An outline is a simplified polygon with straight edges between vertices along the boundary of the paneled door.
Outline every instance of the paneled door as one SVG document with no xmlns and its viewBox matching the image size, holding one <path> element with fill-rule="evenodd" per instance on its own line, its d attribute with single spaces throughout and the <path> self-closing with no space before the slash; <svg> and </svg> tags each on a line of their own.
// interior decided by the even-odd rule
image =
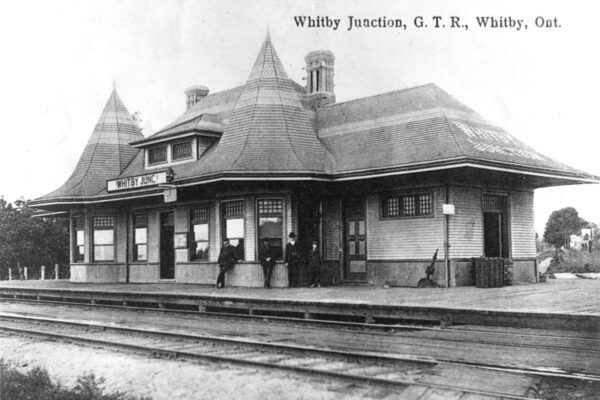
<svg viewBox="0 0 600 400">
<path fill-rule="evenodd" d="M 345 255 L 345 279 L 355 281 L 366 281 L 366 249 L 367 243 L 364 198 L 349 200 L 345 202 L 345 228 L 344 237 L 345 247 L 344 251 Z"/>
</svg>

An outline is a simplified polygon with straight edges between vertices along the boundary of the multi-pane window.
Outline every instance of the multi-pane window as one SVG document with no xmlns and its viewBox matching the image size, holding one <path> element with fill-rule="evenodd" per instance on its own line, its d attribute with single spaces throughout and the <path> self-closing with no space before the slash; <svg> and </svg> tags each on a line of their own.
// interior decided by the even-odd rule
<svg viewBox="0 0 600 400">
<path fill-rule="evenodd" d="M 148 160 L 149 164 L 154 164 L 163 163 L 167 161 L 167 149 L 167 146 L 157 147 L 149 150 L 149 155 Z"/>
<path fill-rule="evenodd" d="M 191 260 L 208 260 L 209 254 L 209 208 L 207 207 L 192 209 L 190 213 L 192 237 L 191 248 Z"/>
<path fill-rule="evenodd" d="M 133 226 L 134 230 L 133 235 L 133 257 L 134 261 L 148 261 L 148 241 L 147 241 L 148 223 L 147 214 L 135 214 L 133 217 Z"/>
<path fill-rule="evenodd" d="M 382 217 L 385 218 L 403 217 L 424 216 L 429 216 L 433 215 L 433 197 L 431 193 L 420 193 L 417 194 L 386 196 L 382 198 Z"/>
<path fill-rule="evenodd" d="M 237 248 L 238 259 L 244 259 L 244 205 L 243 200 L 237 200 L 235 201 L 226 201 L 222 203 L 223 238 L 229 238 L 231 245 Z"/>
<path fill-rule="evenodd" d="M 258 215 L 258 236 L 260 246 L 266 240 L 270 241 L 271 246 L 275 251 L 276 257 L 280 258 L 282 254 L 283 220 L 283 200 L 279 199 L 262 199 L 257 201 Z"/>
<path fill-rule="evenodd" d="M 184 142 L 180 142 L 172 144 L 172 160 L 178 160 L 187 159 L 192 157 L 192 141 L 186 141 Z"/>
<path fill-rule="evenodd" d="M 73 262 L 83 262 L 85 254 L 84 237 L 84 216 L 74 216 L 72 222 L 73 220 L 73 227 L 72 225 L 73 232 L 72 236 L 73 240 Z"/>
<path fill-rule="evenodd" d="M 93 257 L 94 261 L 114 261 L 114 217 L 110 216 L 98 216 L 92 218 L 93 236 Z"/>
</svg>

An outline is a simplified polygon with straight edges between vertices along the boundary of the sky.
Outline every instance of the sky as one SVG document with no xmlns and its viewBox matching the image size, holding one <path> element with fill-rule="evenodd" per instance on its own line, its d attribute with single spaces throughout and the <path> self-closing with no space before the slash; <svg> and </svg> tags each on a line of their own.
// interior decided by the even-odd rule
<svg viewBox="0 0 600 400">
<path fill-rule="evenodd" d="M 592 1 L 346 1 L 251 1 L 164 0 L 34 1 L 8 1 L 0 3 L 0 115 L 3 127 L 0 133 L 0 194 L 7 200 L 36 198 L 56 189 L 70 176 L 114 86 L 131 113 L 140 112 L 146 137 L 178 117 L 185 109 L 185 88 L 200 83 L 215 92 L 244 84 L 268 29 L 289 77 L 304 85 L 304 56 L 311 50 L 328 49 L 335 54 L 335 91 L 338 102 L 433 82 L 497 125 L 549 157 L 600 177 L 597 116 L 600 87 L 600 59 L 596 40 L 600 35 L 596 18 L 599 7 Z M 541 235 L 550 212 L 572 205 L 588 221 L 600 223 L 600 185 L 578 185 L 535 190 L 535 229 Z M 347 30 L 347 17 L 401 19 L 406 28 L 368 28 Z M 528 29 L 478 28 L 477 17 L 491 16 L 523 20 Z M 298 16 L 341 18 L 339 29 L 298 27 L 294 19 Z M 434 28 L 433 16 L 442 16 L 444 25 L 453 16 L 460 17 L 461 28 Z M 537 17 L 556 23 L 561 27 L 537 28 L 535 22 Z M 416 29 L 414 18 L 421 16 L 429 27 Z"/>
</svg>

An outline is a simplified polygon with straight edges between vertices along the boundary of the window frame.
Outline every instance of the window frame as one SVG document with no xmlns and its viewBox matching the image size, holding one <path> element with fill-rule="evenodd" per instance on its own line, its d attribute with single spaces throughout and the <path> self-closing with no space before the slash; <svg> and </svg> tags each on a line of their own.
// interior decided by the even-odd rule
<svg viewBox="0 0 600 400">
<path fill-rule="evenodd" d="M 147 149 L 148 155 L 148 166 L 152 166 L 164 164 L 168 164 L 169 162 L 169 144 L 161 144 L 163 145 L 159 145 L 151 147 Z M 160 149 L 164 149 L 165 154 L 165 158 L 164 160 L 156 161 L 152 161 L 152 152 Z"/>
<path fill-rule="evenodd" d="M 91 255 L 91 259 L 93 263 L 97 263 L 116 262 L 116 217 L 113 215 L 96 215 L 92 216 L 91 231 Z M 95 222 L 96 218 L 112 218 L 112 225 L 109 229 L 112 230 L 112 244 L 108 244 L 96 245 L 95 240 L 95 230 L 109 230 L 104 227 L 106 229 L 96 229 Z M 112 259 L 100 260 L 96 260 L 96 247 L 100 247 L 98 246 L 107 247 L 112 246 L 113 250 L 112 256 L 113 255 Z"/>
<path fill-rule="evenodd" d="M 419 191 L 396 192 L 381 194 L 379 197 L 379 208 L 380 220 L 414 219 L 415 218 L 431 218 L 435 217 L 435 196 L 433 190 L 423 190 Z M 390 215 L 386 215 L 386 211 L 385 202 L 393 198 L 398 198 L 398 215 Z M 429 196 L 430 200 L 430 212 L 425 214 L 420 211 L 420 196 Z M 413 198 L 413 206 L 415 210 L 414 214 L 405 214 L 403 208 L 404 198 Z"/>
<path fill-rule="evenodd" d="M 225 238 L 241 240 L 243 241 L 241 248 L 237 246 L 239 246 L 239 241 L 236 247 L 238 250 L 238 259 L 242 260 L 246 259 L 245 245 L 246 241 L 245 239 L 246 229 L 245 204 L 244 199 L 231 199 L 229 200 L 222 200 L 220 203 L 221 227 L 221 241 Z M 241 219 L 243 224 L 243 237 L 230 237 L 227 232 L 226 228 L 228 219 Z M 225 203 L 233 203 L 235 202 L 240 202 L 242 207 L 241 208 L 241 214 L 237 214 L 229 216 L 225 216 Z"/>
<path fill-rule="evenodd" d="M 285 199 L 282 197 L 262 197 L 256 199 L 255 205 L 256 213 L 256 239 L 257 241 L 256 246 L 258 256 L 262 247 L 262 243 L 263 239 L 260 235 L 260 218 L 263 217 L 267 218 L 272 217 L 281 217 L 281 229 L 280 236 L 276 238 L 274 237 L 269 237 L 269 239 L 281 239 L 281 246 L 280 251 L 276 259 L 282 261 L 286 243 L 285 226 Z M 281 202 L 281 212 L 278 216 L 277 213 L 265 213 L 261 214 L 259 205 L 261 201 L 277 201 Z"/>
<path fill-rule="evenodd" d="M 189 261 L 200 262 L 205 262 L 209 261 L 210 257 L 210 240 L 211 236 L 210 223 L 210 208 L 209 204 L 204 206 L 198 206 L 190 208 L 189 212 L 190 234 L 189 257 Z M 201 225 L 206 223 L 207 227 L 207 240 L 196 240 L 194 228 L 195 225 Z M 198 242 L 206 242 L 207 248 L 206 256 L 201 258 L 196 256 L 196 250 Z M 205 208 L 206 212 L 206 220 L 194 220 L 194 210 L 200 210 Z"/>
<path fill-rule="evenodd" d="M 73 263 L 81 263 L 85 262 L 85 215 L 73 215 L 72 218 L 72 246 L 72 259 Z M 82 245 L 78 244 L 78 237 L 77 233 L 80 231 L 83 232 L 83 241 Z M 79 254 L 79 248 L 83 246 L 83 253 Z M 81 225 L 80 226 L 76 223 L 77 219 L 81 221 Z"/>
<path fill-rule="evenodd" d="M 148 247 L 148 214 L 145 212 L 139 212 L 132 215 L 132 262 L 148 263 Z M 136 230 L 142 228 L 146 228 L 146 241 L 140 244 L 136 243 Z M 140 259 L 139 256 L 138 245 L 146 245 L 146 255 L 145 259 Z M 145 216 L 145 224 L 138 224 L 136 220 L 137 216 Z"/>
<path fill-rule="evenodd" d="M 192 159 L 194 155 L 193 148 L 193 141 L 190 137 L 190 139 L 175 141 L 169 144 L 171 147 L 171 162 L 178 162 Z M 184 144 L 188 144 L 189 146 L 189 155 L 188 155 L 182 157 L 178 157 L 176 156 L 175 147 L 178 145 L 182 145 Z"/>
</svg>

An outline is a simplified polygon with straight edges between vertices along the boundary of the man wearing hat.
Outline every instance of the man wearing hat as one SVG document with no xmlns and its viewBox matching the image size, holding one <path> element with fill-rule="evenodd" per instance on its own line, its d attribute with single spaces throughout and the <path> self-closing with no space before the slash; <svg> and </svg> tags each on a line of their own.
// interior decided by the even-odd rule
<svg viewBox="0 0 600 400">
<path fill-rule="evenodd" d="M 224 238 L 222 247 L 218 258 L 218 262 L 220 269 L 216 284 L 216 289 L 225 288 L 225 274 L 228 270 L 232 269 L 237 261 L 237 257 L 235 247 L 231 246 L 228 238 Z"/>
<path fill-rule="evenodd" d="M 309 268 L 311 272 L 311 288 L 317 287 L 321 287 L 321 263 L 320 256 L 318 248 L 318 241 L 313 239 L 312 243 L 312 247 L 308 254 L 308 258 Z"/>
<path fill-rule="evenodd" d="M 259 259 L 263 268 L 264 276 L 264 288 L 270 288 L 270 283 L 273 269 L 279 252 L 272 246 L 268 238 L 264 238 L 263 243 L 260 250 Z"/>
<path fill-rule="evenodd" d="M 285 264 L 288 269 L 288 273 L 289 287 L 298 287 L 298 272 L 301 262 L 301 255 L 298 243 L 296 241 L 296 237 L 295 232 L 290 232 L 289 237 L 289 241 L 286 246 L 285 253 Z"/>
</svg>

